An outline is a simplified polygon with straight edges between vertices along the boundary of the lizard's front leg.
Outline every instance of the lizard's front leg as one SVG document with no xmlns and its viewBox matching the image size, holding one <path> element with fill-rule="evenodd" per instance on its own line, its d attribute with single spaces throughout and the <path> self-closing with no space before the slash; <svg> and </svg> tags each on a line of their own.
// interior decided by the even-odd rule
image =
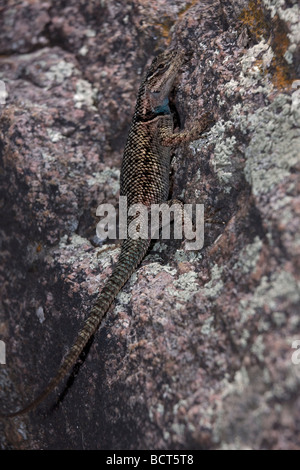
<svg viewBox="0 0 300 470">
<path fill-rule="evenodd" d="M 205 130 L 212 121 L 208 114 L 204 114 L 200 122 L 196 125 L 192 127 L 192 129 L 186 131 L 182 131 L 177 133 L 173 133 L 169 130 L 163 127 L 160 132 L 160 141 L 163 146 L 169 147 L 178 145 L 185 142 L 190 142 L 199 138 L 201 133 Z"/>
</svg>

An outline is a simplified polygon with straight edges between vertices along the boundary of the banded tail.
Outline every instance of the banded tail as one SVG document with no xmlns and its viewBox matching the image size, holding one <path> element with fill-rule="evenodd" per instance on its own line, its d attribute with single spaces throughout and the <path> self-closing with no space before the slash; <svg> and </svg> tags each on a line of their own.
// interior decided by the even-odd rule
<svg viewBox="0 0 300 470">
<path fill-rule="evenodd" d="M 32 402 L 18 411 L 6 414 L 0 414 L 0 418 L 4 418 L 13 417 L 24 414 L 32 410 L 40 404 L 56 387 L 75 363 L 91 337 L 97 330 L 114 299 L 140 263 L 146 254 L 150 244 L 150 240 L 137 239 L 139 240 L 126 239 L 123 243 L 120 255 L 117 263 L 112 273 L 91 310 L 91 311 L 83 327 L 79 333 L 75 342 L 58 370 L 56 375 L 42 393 Z"/>
</svg>

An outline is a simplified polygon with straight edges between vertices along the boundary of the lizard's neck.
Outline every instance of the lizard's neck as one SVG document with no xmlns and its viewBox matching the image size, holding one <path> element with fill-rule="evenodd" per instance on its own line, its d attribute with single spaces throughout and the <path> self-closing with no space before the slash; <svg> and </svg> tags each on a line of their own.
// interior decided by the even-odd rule
<svg viewBox="0 0 300 470">
<path fill-rule="evenodd" d="M 169 99 L 167 98 L 165 98 L 162 103 L 162 104 L 155 107 L 154 110 L 155 114 L 158 115 L 162 115 L 169 114 L 171 113 L 169 105 Z"/>
</svg>

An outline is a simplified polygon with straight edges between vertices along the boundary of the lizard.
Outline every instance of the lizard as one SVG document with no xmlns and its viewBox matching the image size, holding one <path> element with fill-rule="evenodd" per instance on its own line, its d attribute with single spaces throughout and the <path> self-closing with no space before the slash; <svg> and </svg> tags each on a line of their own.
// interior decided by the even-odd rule
<svg viewBox="0 0 300 470">
<path fill-rule="evenodd" d="M 127 196 L 128 208 L 133 204 L 140 203 L 150 208 L 151 204 L 160 204 L 168 201 L 170 172 L 171 148 L 181 143 L 193 140 L 208 126 L 209 120 L 205 114 L 199 123 L 190 130 L 174 132 L 174 118 L 170 109 L 169 100 L 175 78 L 185 59 L 185 54 L 183 50 L 170 49 L 163 52 L 154 58 L 141 83 L 138 93 L 135 109 L 124 150 L 120 176 L 120 195 Z M 77 361 L 80 355 L 90 339 L 98 329 L 103 319 L 117 295 L 139 265 L 147 253 L 151 242 L 151 236 L 147 238 L 127 238 L 123 240 L 120 254 L 111 274 L 91 309 L 87 318 L 76 339 L 59 368 L 55 376 L 41 394 L 30 403 L 14 413 L 0 414 L 0 417 L 14 417 L 31 411 L 39 405 L 60 383 Z M 127 215 L 128 222 L 133 219 Z"/>
</svg>

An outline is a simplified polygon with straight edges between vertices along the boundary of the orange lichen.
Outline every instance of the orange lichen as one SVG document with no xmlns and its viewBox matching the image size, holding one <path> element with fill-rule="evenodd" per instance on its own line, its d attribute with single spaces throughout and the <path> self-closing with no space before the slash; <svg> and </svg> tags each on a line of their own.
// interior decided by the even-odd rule
<svg viewBox="0 0 300 470">
<path fill-rule="evenodd" d="M 271 43 L 272 48 L 275 54 L 272 61 L 271 65 L 274 69 L 273 76 L 273 82 L 275 86 L 279 89 L 285 88 L 289 88 L 295 78 L 295 74 L 293 70 L 289 67 L 284 58 L 284 55 L 288 48 L 289 44 L 289 40 L 286 33 L 275 28 L 273 39 Z"/>
<path fill-rule="evenodd" d="M 246 26 L 251 36 L 257 41 L 260 41 L 263 37 L 270 45 L 274 55 L 269 67 L 263 71 L 270 73 L 272 82 L 277 89 L 282 89 L 289 88 L 295 78 L 295 72 L 284 59 L 284 55 L 288 48 L 290 43 L 287 34 L 285 25 L 276 14 L 271 21 L 260 0 L 251 0 L 246 8 L 241 13 L 240 18 L 241 22 Z"/>
<path fill-rule="evenodd" d="M 180 18 L 192 7 L 197 3 L 200 1 L 198 0 L 192 0 L 192 1 L 187 3 L 185 7 L 184 7 L 179 11 L 178 16 Z"/>
<path fill-rule="evenodd" d="M 241 22 L 247 26 L 247 27 L 257 40 L 260 40 L 262 36 L 266 34 L 267 30 L 267 26 L 266 20 L 264 15 L 264 11 L 260 0 L 251 0 L 246 8 L 243 9 L 240 18 Z"/>
<path fill-rule="evenodd" d="M 161 36 L 167 39 L 167 42 L 170 42 L 170 31 L 175 22 L 171 18 L 167 17 L 166 17 L 164 21 L 158 24 L 160 28 L 161 32 Z"/>
<path fill-rule="evenodd" d="M 275 66 L 275 68 L 273 76 L 273 81 L 272 79 L 274 86 L 278 89 L 289 89 L 291 86 L 294 80 L 286 69 L 288 67 L 286 67 L 279 64 Z"/>
<path fill-rule="evenodd" d="M 171 29 L 176 22 L 176 21 L 166 16 L 164 20 L 160 22 L 155 24 L 155 27 L 159 29 L 159 33 L 162 38 L 165 38 L 167 44 L 169 44 L 171 40 Z M 200 1 L 198 0 L 193 0 L 189 2 L 178 12 L 178 17 L 177 21 L 192 7 L 197 3 Z"/>
</svg>

